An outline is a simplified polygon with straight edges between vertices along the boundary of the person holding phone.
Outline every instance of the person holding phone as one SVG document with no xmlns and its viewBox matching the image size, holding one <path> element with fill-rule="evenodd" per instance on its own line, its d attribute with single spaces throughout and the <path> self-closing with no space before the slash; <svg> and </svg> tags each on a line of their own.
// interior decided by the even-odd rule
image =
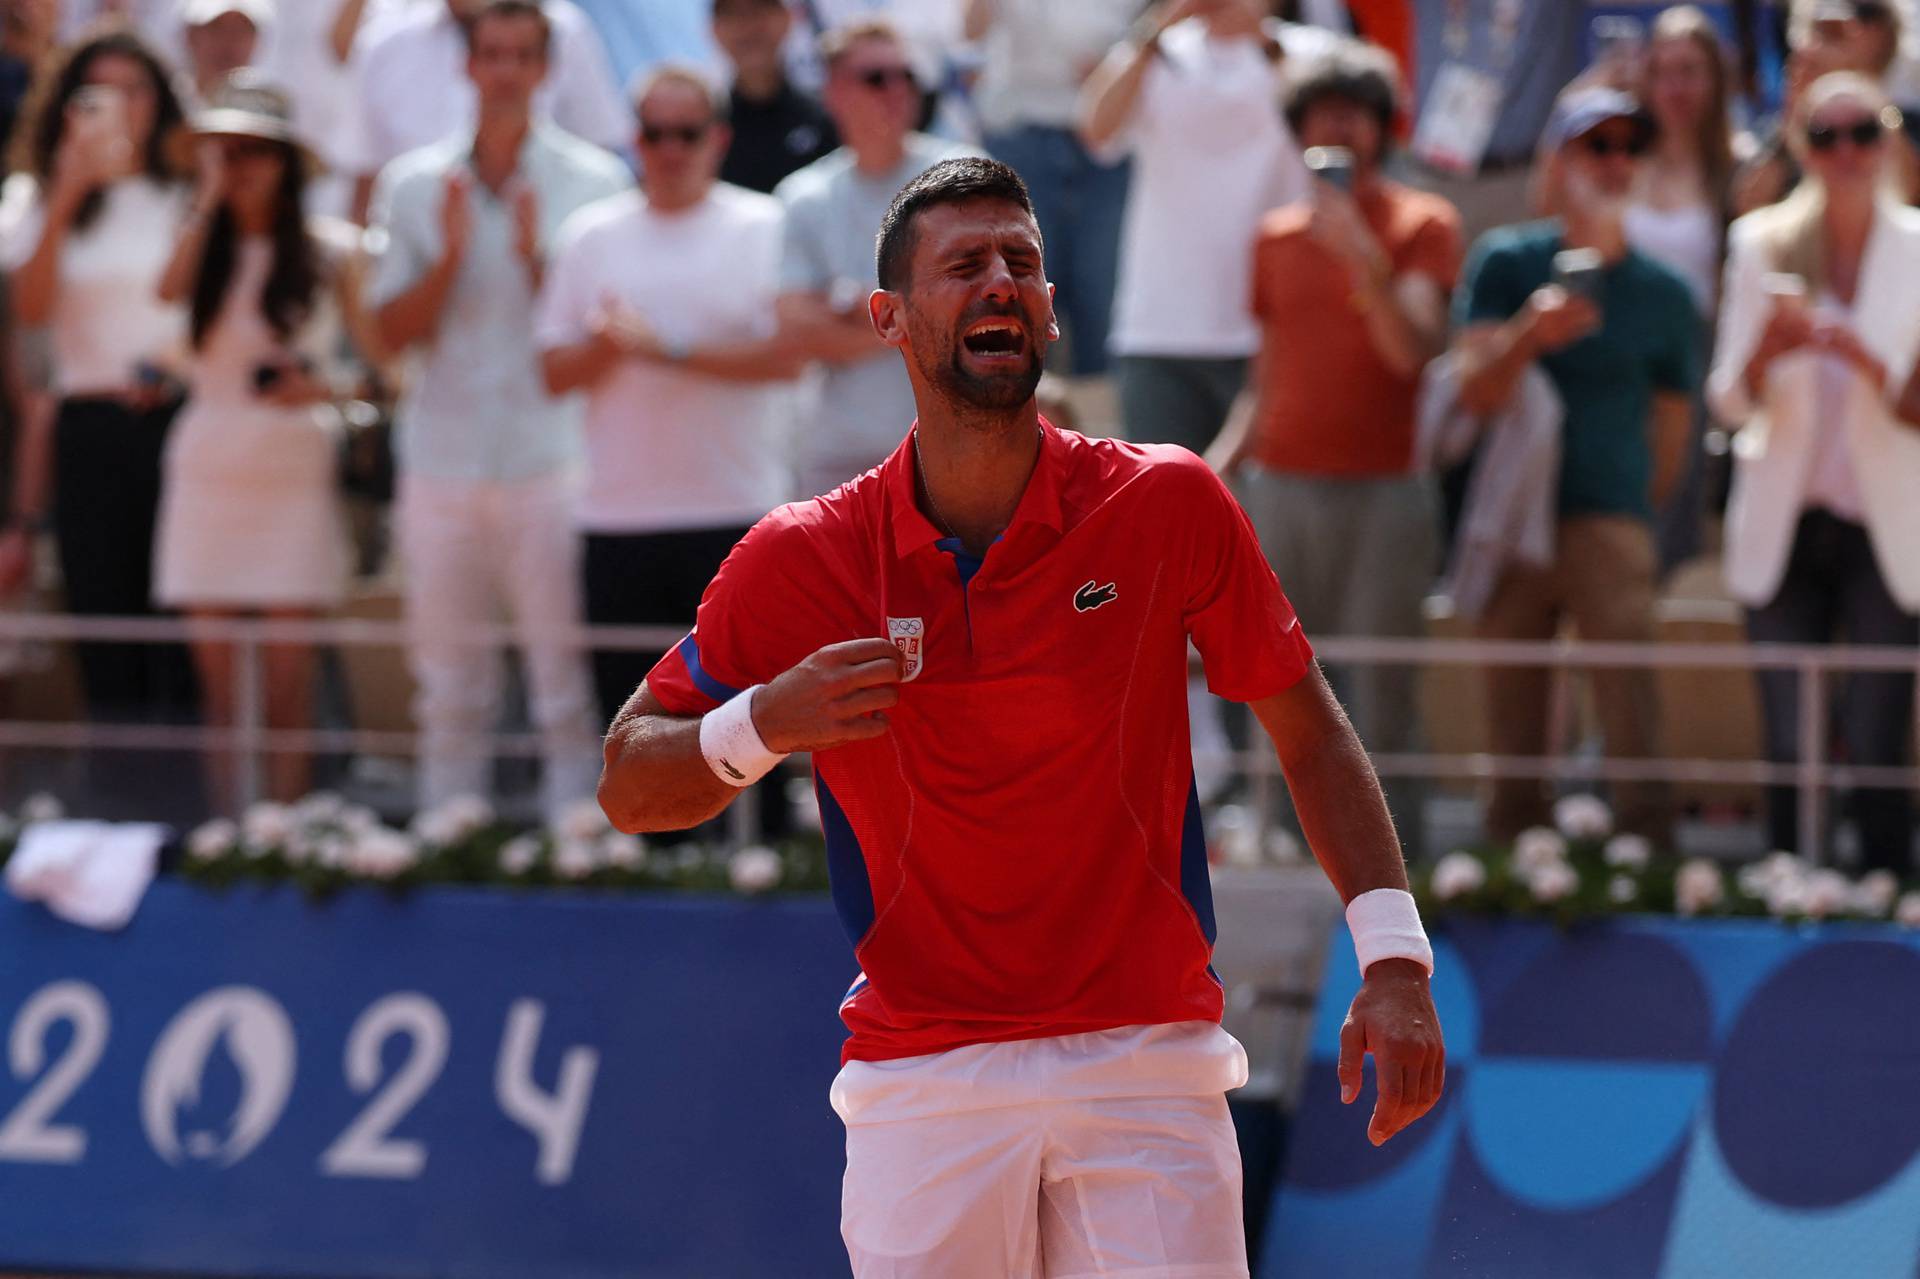
<svg viewBox="0 0 1920 1279">
<path fill-rule="evenodd" d="M 1543 567 L 1514 562 L 1506 565 L 1478 622 L 1481 638 L 1547 640 L 1570 618 L 1585 640 L 1652 640 L 1658 567 L 1652 517 L 1680 478 L 1701 364 L 1697 312 L 1683 280 L 1629 244 L 1624 220 L 1653 137 L 1653 123 L 1632 96 L 1605 87 L 1582 87 L 1562 95 L 1543 140 L 1564 176 L 1568 198 L 1561 218 L 1494 230 L 1476 244 L 1455 306 L 1464 408 L 1487 416 L 1508 405 L 1528 365 L 1543 368 L 1564 404 L 1553 562 Z M 1488 671 L 1489 743 L 1496 755 L 1538 758 L 1548 753 L 1548 670 L 1505 667 Z M 1616 668 L 1594 670 L 1595 704 L 1609 757 L 1644 758 L 1658 756 L 1658 714 L 1651 672 Z M 1497 781 L 1487 816 L 1489 834 L 1503 840 L 1549 820 L 1548 793 L 1532 778 Z M 1613 788 L 1619 826 L 1659 840 L 1671 833 L 1667 796 L 1658 784 L 1620 784 Z"/>
<path fill-rule="evenodd" d="M 1439 555 L 1437 498 L 1430 478 L 1414 471 L 1415 393 L 1424 366 L 1446 345 L 1447 299 L 1464 256 L 1458 213 L 1442 199 L 1389 181 L 1381 174 L 1396 108 L 1396 68 L 1385 51 L 1354 44 L 1316 62 L 1291 85 L 1284 110 L 1317 179 L 1310 195 L 1265 214 L 1253 250 L 1253 307 L 1263 334 L 1250 379 L 1206 459 L 1234 484 L 1270 562 L 1285 569 L 1302 622 L 1322 634 L 1413 636 L 1423 633 L 1422 601 L 1433 579 Z M 1333 678 L 1363 740 L 1380 752 L 1412 751 L 1419 737 L 1415 671 L 1387 665 L 1336 671 Z M 1417 847 L 1420 834 L 1418 789 L 1396 780 L 1387 790 L 1402 836 Z"/>
<path fill-rule="evenodd" d="M 1859 73 L 1832 73 L 1813 83 L 1788 127 L 1808 177 L 1788 201 L 1739 219 L 1731 229 L 1723 311 L 1709 387 L 1710 404 L 1735 434 L 1735 467 L 1726 528 L 1727 587 L 1748 609 L 1748 634 L 1759 642 L 1915 646 L 1920 637 L 1920 432 L 1897 418 L 1895 399 L 1911 404 L 1910 380 L 1920 342 L 1920 313 L 1912 304 L 1912 282 L 1920 272 L 1920 213 L 1900 205 L 1883 186 L 1900 119 L 1877 84 Z M 1906 767 L 1911 759 L 1915 678 L 1908 672 L 1859 673 L 1849 675 L 1833 724 L 1851 764 Z M 1865 864 L 1905 874 L 1910 867 L 1914 804 L 1907 790 L 1862 789 L 1852 799 Z M 1786 763 L 1799 760 L 1799 677 L 1792 670 L 1757 673 L 1769 760 Z M 1797 791 L 1779 786 L 1767 794 L 1768 846 L 1817 856 L 1801 836 Z"/>
<path fill-rule="evenodd" d="M 86 616 L 137 616 L 153 612 L 150 571 L 162 448 L 181 399 L 179 383 L 165 371 L 178 357 L 185 326 L 183 309 L 158 297 L 157 285 L 191 194 L 170 163 L 170 143 L 182 122 L 182 110 L 160 59 L 134 35 L 118 30 L 82 42 L 47 70 L 34 92 L 18 132 L 18 169 L 0 204 L 0 265 L 8 270 L 17 321 L 49 329 L 57 410 L 48 433 L 31 414 L 17 442 L 14 517 L 0 536 L 0 577 L 16 577 L 30 557 L 32 537 L 51 518 L 69 611 Z M 84 694 L 92 718 L 125 722 L 187 711 L 192 699 L 190 668 L 179 646 L 89 641 L 76 645 Z"/>
<path fill-rule="evenodd" d="M 196 621 L 246 615 L 303 620 L 341 602 L 349 582 L 349 538 L 336 484 L 339 420 L 324 370 L 339 342 L 342 309 L 337 291 L 355 240 L 350 228 L 304 216 L 305 185 L 313 159 L 294 137 L 288 96 L 251 71 L 231 74 L 194 122 L 201 170 L 195 199 L 159 288 L 163 299 L 190 306 L 189 402 L 168 442 L 154 566 L 156 597 Z M 266 648 L 264 699 L 268 727 L 293 731 L 311 726 L 314 646 L 289 642 Z M 219 639 L 199 639 L 192 644 L 207 722 L 225 726 L 234 722 L 232 647 Z M 309 789 L 310 757 L 276 752 L 266 762 L 271 797 L 291 802 Z M 235 805 L 230 755 L 217 751 L 210 760 L 216 808 Z"/>
</svg>

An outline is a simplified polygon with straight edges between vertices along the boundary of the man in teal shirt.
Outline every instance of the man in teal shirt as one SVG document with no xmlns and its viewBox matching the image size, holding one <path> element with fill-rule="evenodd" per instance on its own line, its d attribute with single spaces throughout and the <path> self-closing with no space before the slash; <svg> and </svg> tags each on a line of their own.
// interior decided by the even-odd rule
<svg viewBox="0 0 1920 1279">
<path fill-rule="evenodd" d="M 1651 516 L 1682 472 L 1700 363 L 1697 319 L 1687 288 L 1677 276 L 1627 246 L 1621 219 L 1654 127 L 1632 98 L 1612 89 L 1574 89 L 1557 106 L 1544 140 L 1566 172 L 1569 212 L 1565 218 L 1496 229 L 1476 244 L 1456 305 L 1465 407 L 1486 414 L 1506 404 L 1528 364 L 1541 366 L 1565 403 L 1554 562 L 1543 567 L 1516 563 L 1507 566 L 1479 623 L 1481 637 L 1545 641 L 1570 619 L 1585 640 L 1652 640 L 1658 568 Z M 1502 756 L 1546 755 L 1549 673 L 1540 668 L 1496 668 L 1488 673 L 1489 746 Z M 1611 758 L 1658 756 L 1656 690 L 1649 670 L 1594 670 L 1595 706 Z M 1497 783 L 1488 816 L 1489 835 L 1502 840 L 1549 819 L 1548 796 L 1537 780 L 1509 779 Z M 1665 788 L 1635 783 L 1613 787 L 1620 827 L 1658 839 L 1671 835 Z M 1567 249 L 1593 249 L 1605 265 L 1588 297 L 1553 284 L 1555 255 Z"/>
</svg>

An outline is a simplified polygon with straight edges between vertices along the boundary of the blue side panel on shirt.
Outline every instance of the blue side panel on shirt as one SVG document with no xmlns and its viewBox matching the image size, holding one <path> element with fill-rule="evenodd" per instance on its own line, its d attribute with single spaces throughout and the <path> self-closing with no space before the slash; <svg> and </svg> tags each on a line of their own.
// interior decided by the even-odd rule
<svg viewBox="0 0 1920 1279">
<path fill-rule="evenodd" d="M 725 702 L 738 695 L 741 690 L 735 689 L 715 679 L 705 671 L 700 662 L 698 646 L 694 635 L 690 634 L 679 643 L 678 650 L 686 665 L 692 680 L 700 691 L 719 702 Z"/>
<path fill-rule="evenodd" d="M 852 943 L 857 947 L 872 927 L 875 917 L 872 888 L 863 852 L 849 821 L 823 778 L 816 772 L 815 785 L 825 839 L 832 894 L 837 912 Z"/>
<path fill-rule="evenodd" d="M 1217 934 L 1201 808 L 1196 782 L 1191 781 L 1182 832 L 1181 865 L 1181 889 L 1194 910 L 1209 944 L 1215 941 Z"/>
</svg>

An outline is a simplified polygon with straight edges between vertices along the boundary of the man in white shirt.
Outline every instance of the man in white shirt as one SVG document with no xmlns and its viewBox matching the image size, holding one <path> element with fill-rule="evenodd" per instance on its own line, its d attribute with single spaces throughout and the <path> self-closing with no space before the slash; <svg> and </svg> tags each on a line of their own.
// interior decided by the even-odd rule
<svg viewBox="0 0 1920 1279">
<path fill-rule="evenodd" d="M 883 215 L 898 190 L 938 161 L 970 152 L 913 130 L 921 108 L 919 89 L 905 42 L 889 23 L 871 19 L 830 33 L 822 43 L 828 75 L 822 99 L 845 145 L 785 179 L 774 191 L 787 210 L 779 308 L 781 323 L 807 356 L 826 365 L 817 410 L 795 449 L 800 497 L 824 493 L 883 461 L 898 443 L 900 424 L 913 419 L 912 386 L 896 356 L 876 335 L 867 316 L 866 300 L 877 284 L 873 245 Z"/>
<path fill-rule="evenodd" d="M 363 193 L 379 169 L 402 154 L 472 128 L 475 116 L 475 92 L 462 73 L 467 54 L 468 32 L 486 0 L 421 0 L 396 19 L 366 29 L 353 50 L 352 67 L 357 108 L 336 162 L 361 179 Z M 573 134 L 614 152 L 624 147 L 629 129 L 628 111 L 616 85 L 605 50 L 589 19 L 571 0 L 542 0 L 541 7 L 552 30 L 551 72 L 536 95 L 535 110 Z"/>
<path fill-rule="evenodd" d="M 638 149 L 644 163 L 644 189 L 603 200 L 577 213 L 562 231 L 538 312 L 535 335 L 550 392 L 586 391 L 587 484 L 578 515 L 585 537 L 585 601 L 592 624 L 691 626 L 704 588 L 747 527 L 792 496 L 787 456 L 786 384 L 802 367 L 793 345 L 774 332 L 783 212 L 774 198 L 716 181 L 729 140 L 715 87 L 690 68 L 671 66 L 653 73 L 637 95 Z M 603 717 L 610 721 L 659 658 L 660 653 L 596 652 L 595 679 Z"/>
<path fill-rule="evenodd" d="M 1141 20 L 1133 37 L 1115 47 L 1089 81 L 1083 99 L 1081 134 L 1098 155 L 1133 157 L 1132 185 L 1122 229 L 1118 281 L 1109 343 L 1125 435 L 1134 441 L 1175 443 L 1202 453 L 1222 426 L 1260 338 L 1252 311 L 1249 263 L 1258 220 L 1266 211 L 1304 196 L 1307 176 L 1297 147 L 1276 106 L 1288 63 L 1322 54 L 1341 38 L 1325 30 L 1268 20 L 1266 0 L 1167 0 Z"/>
<path fill-rule="evenodd" d="M 545 393 L 528 323 L 558 228 L 568 215 L 631 184 L 625 166 L 611 155 L 533 116 L 534 92 L 549 69 L 551 29 L 537 0 L 488 0 L 472 27 L 468 72 L 479 104 L 477 129 L 405 155 L 382 171 L 374 193 L 371 244 L 378 254 L 368 295 L 381 341 L 390 350 L 418 349 L 417 367 L 398 414 L 396 534 L 406 571 L 404 590 L 422 746 L 420 802 L 426 808 L 462 794 L 486 794 L 488 759 L 479 744 L 495 723 L 501 686 L 498 654 L 470 639 L 505 604 L 519 632 L 530 686 L 530 715 L 545 738 L 544 804 L 550 817 L 593 791 L 599 765 L 586 664 L 571 635 L 580 618 L 579 543 L 573 524 L 579 427 L 570 407 Z"/>
</svg>

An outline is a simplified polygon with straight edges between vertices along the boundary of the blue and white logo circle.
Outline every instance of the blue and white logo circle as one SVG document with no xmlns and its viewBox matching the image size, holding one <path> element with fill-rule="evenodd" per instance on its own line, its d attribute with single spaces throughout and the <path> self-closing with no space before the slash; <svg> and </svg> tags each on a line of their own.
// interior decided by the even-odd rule
<svg viewBox="0 0 1920 1279">
<path fill-rule="evenodd" d="M 258 1147 L 278 1122 L 292 1091 L 297 1047 L 291 1022 L 278 1002 L 257 987 L 231 986 L 212 990 L 186 1006 L 165 1028 L 149 1060 L 141 1091 L 142 1122 L 154 1151 L 176 1166 L 190 1160 L 225 1168 L 237 1163 Z M 238 1098 L 222 1122 L 208 1123 L 201 1095 L 217 1050 L 238 1078 Z"/>
</svg>

